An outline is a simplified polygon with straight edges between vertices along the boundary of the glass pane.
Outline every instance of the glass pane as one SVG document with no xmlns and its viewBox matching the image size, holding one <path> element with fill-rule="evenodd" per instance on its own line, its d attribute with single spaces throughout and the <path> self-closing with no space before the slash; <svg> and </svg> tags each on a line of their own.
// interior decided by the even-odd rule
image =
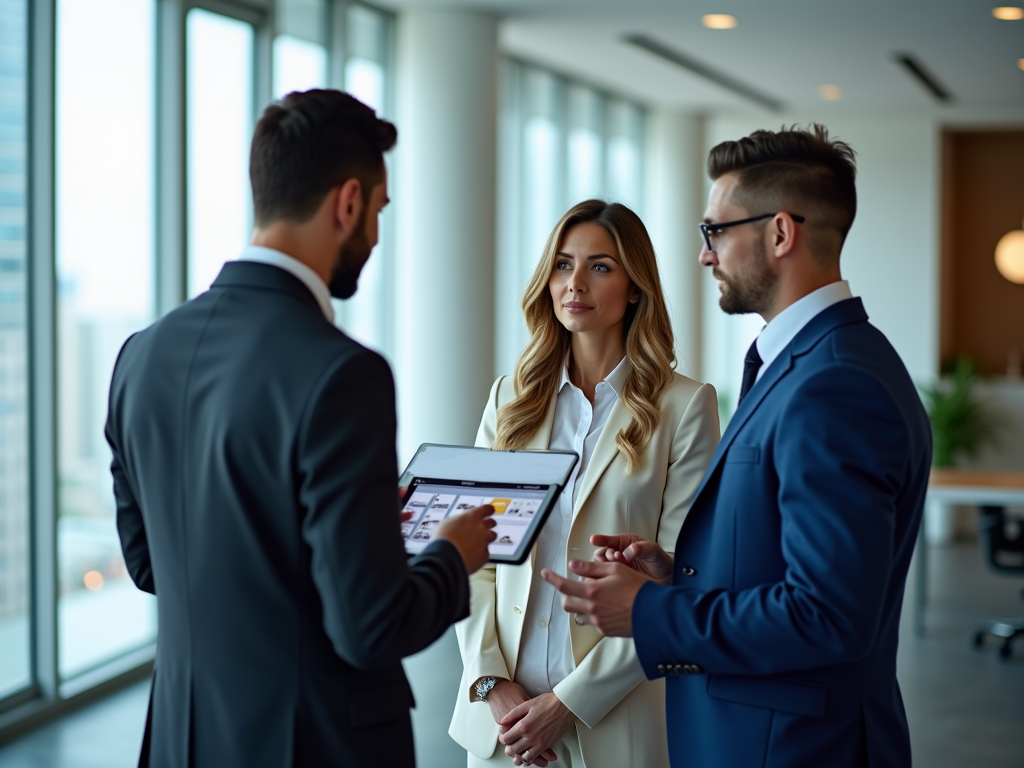
<svg viewBox="0 0 1024 768">
<path fill-rule="evenodd" d="M 568 133 L 567 182 L 569 203 L 573 204 L 589 198 L 600 197 L 603 189 L 602 139 L 601 130 L 603 112 L 601 96 L 592 89 L 580 86 L 569 86 L 568 91 L 568 107 L 567 111 Z"/>
<path fill-rule="evenodd" d="M 186 138 L 187 142 L 188 296 L 192 297 L 206 290 L 215 278 L 224 262 L 236 258 L 250 238 L 252 226 L 251 198 L 248 174 L 249 147 L 253 125 L 253 63 L 254 29 L 248 23 L 200 9 L 192 9 L 187 16 Z"/>
<path fill-rule="evenodd" d="M 59 596 L 59 662 L 61 675 L 66 678 L 151 641 L 156 633 L 155 599 L 137 590 L 126 574 L 115 529 L 109 450 L 102 436 L 110 377 L 117 353 L 127 336 L 154 320 L 154 274 L 154 31 L 155 0 L 60 0 L 57 9 L 56 104 L 56 220 L 58 348 Z"/>
<path fill-rule="evenodd" d="M 523 180 L 522 211 L 524 219 L 523 287 L 539 261 L 545 241 L 563 212 L 561 189 L 561 156 L 560 147 L 562 134 L 557 120 L 560 89 L 558 80 L 551 74 L 538 70 L 528 70 L 523 79 L 525 112 L 522 138 Z"/>
<path fill-rule="evenodd" d="M 328 61 L 326 34 L 328 27 L 328 6 L 325 0 L 277 0 L 275 7 L 276 16 L 275 23 L 277 34 L 273 46 L 273 92 L 276 99 L 290 92 L 326 87 Z"/>
<path fill-rule="evenodd" d="M 280 98 L 293 91 L 303 91 L 315 88 L 322 88 L 326 86 L 327 72 L 327 52 L 324 46 L 288 35 L 280 35 L 275 38 L 273 50 L 274 62 L 274 98 Z"/>
<path fill-rule="evenodd" d="M 642 175 L 640 147 L 642 140 L 643 120 L 641 111 L 634 105 L 619 101 L 613 101 L 609 106 L 609 140 L 607 149 L 608 159 L 608 192 L 611 198 L 637 210 L 641 203 Z"/>
<path fill-rule="evenodd" d="M 392 311 L 392 294 L 387 289 L 389 270 L 391 266 L 391 210 L 387 209 L 381 214 L 378 243 L 360 276 L 358 293 L 345 302 L 334 301 L 337 323 L 352 337 L 377 350 L 389 354 L 391 345 L 390 327 L 388 320 Z M 345 90 L 385 117 L 387 113 L 386 70 L 386 36 L 388 19 L 383 14 L 361 6 L 350 6 L 346 13 L 346 31 Z"/>
<path fill-rule="evenodd" d="M 0 649 L 0 698 L 30 684 L 31 678 L 28 483 L 26 304 L 26 170 L 27 0 L 0 0 Z"/>
</svg>

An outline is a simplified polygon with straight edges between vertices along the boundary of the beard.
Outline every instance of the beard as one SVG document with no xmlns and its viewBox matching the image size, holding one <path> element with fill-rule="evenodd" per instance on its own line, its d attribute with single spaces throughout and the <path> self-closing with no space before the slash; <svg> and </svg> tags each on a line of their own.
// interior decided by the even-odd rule
<svg viewBox="0 0 1024 768">
<path fill-rule="evenodd" d="M 367 209 L 365 205 L 354 227 L 354 232 L 339 248 L 338 260 L 328 285 L 331 296 L 337 299 L 346 300 L 350 298 L 357 292 L 359 276 L 369 257 L 372 250 L 365 231 Z"/>
<path fill-rule="evenodd" d="M 778 277 L 772 272 L 768 261 L 765 245 L 760 239 L 754 244 L 753 257 L 747 266 L 734 277 L 727 277 L 715 269 L 712 274 L 723 283 L 720 304 L 721 309 L 728 314 L 764 313 L 771 305 Z"/>
</svg>

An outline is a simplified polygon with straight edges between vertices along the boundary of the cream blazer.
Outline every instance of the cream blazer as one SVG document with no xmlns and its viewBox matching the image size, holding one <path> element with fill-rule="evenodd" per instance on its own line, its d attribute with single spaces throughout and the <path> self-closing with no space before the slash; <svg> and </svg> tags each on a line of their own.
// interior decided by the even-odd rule
<svg viewBox="0 0 1024 768">
<path fill-rule="evenodd" d="M 566 559 L 591 559 L 596 549 L 590 542 L 591 534 L 633 532 L 658 543 L 668 552 L 674 552 L 677 536 L 720 437 L 715 388 L 675 373 L 660 401 L 660 420 L 635 472 L 627 476 L 627 462 L 616 446 L 615 436 L 629 425 L 631 418 L 621 399 L 614 404 L 580 485 L 569 532 Z M 604 638 L 590 625 L 579 625 L 566 613 L 575 671 L 553 688 L 557 697 L 574 712 L 581 750 L 587 768 L 668 768 L 664 680 L 647 681 L 637 658 L 632 638 Z M 449 735 L 468 751 L 483 759 L 491 758 L 498 746 L 498 728 L 486 703 L 472 701 L 474 681 L 487 675 L 514 680 L 527 600 L 533 575 L 534 549 L 528 562 L 518 566 L 489 564 L 471 577 L 471 615 L 456 626 L 464 670 Z M 494 446 L 497 408 L 513 399 L 512 377 L 502 377 L 493 384 L 476 439 L 477 447 Z M 526 448 L 548 449 L 557 395 L 552 397 L 545 420 Z"/>
</svg>

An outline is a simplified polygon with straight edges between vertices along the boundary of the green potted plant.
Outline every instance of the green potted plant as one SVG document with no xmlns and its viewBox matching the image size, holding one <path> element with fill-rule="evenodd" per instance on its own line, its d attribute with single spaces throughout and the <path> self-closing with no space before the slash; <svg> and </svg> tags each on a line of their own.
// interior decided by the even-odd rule
<svg viewBox="0 0 1024 768">
<path fill-rule="evenodd" d="M 980 398 L 975 390 L 978 374 L 973 361 L 968 356 L 960 356 L 954 360 L 948 375 L 940 380 L 936 385 L 919 387 L 933 431 L 933 455 L 932 466 L 937 467 L 952 467 L 960 460 L 975 458 L 982 449 L 997 440 L 1000 423 L 990 407 Z"/>
</svg>

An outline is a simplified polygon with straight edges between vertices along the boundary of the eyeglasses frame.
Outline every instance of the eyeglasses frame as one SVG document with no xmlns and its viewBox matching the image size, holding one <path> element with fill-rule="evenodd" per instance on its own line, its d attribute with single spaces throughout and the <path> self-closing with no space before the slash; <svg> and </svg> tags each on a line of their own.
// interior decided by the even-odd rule
<svg viewBox="0 0 1024 768">
<path fill-rule="evenodd" d="M 712 245 L 710 238 L 710 234 L 713 230 L 716 234 L 721 230 L 740 225 L 754 222 L 779 215 L 780 212 L 773 212 L 760 215 L 739 220 L 709 224 L 705 222 L 700 222 L 699 225 L 707 247 L 708 252 L 714 252 L 717 250 Z M 797 223 L 804 223 L 806 217 L 796 214 L 787 214 Z"/>
</svg>

